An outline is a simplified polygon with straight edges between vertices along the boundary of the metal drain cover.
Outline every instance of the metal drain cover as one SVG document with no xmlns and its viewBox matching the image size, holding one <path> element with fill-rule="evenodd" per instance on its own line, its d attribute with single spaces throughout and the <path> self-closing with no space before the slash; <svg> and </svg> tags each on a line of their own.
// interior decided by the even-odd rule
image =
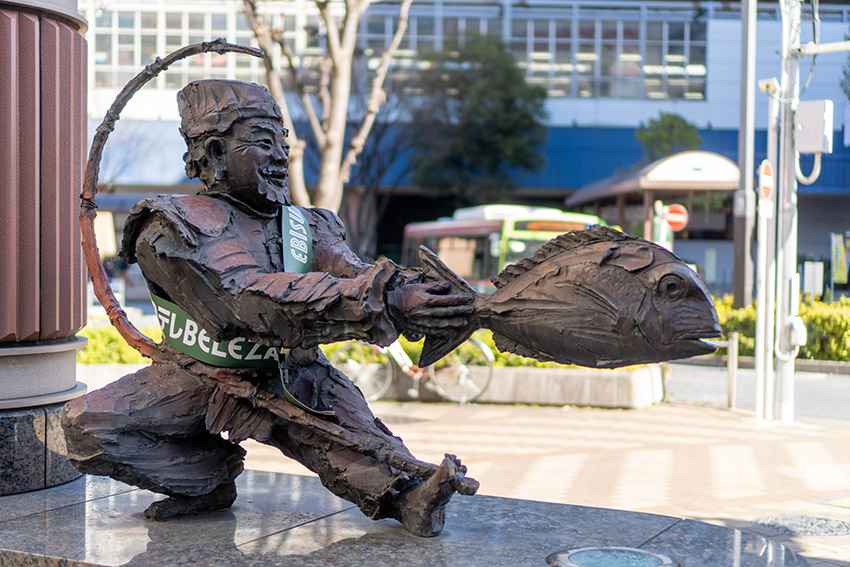
<svg viewBox="0 0 850 567">
<path fill-rule="evenodd" d="M 754 524 L 775 530 L 781 533 L 785 532 L 797 536 L 839 536 L 850 535 L 850 523 L 833 519 L 799 515 L 782 515 L 762 518 L 753 521 Z"/>
<path fill-rule="evenodd" d="M 577 549 L 558 551 L 548 556 L 546 560 L 551 567 L 658 567 L 678 565 L 670 558 L 664 555 L 649 552 L 638 549 L 623 547 L 589 547 Z"/>
</svg>

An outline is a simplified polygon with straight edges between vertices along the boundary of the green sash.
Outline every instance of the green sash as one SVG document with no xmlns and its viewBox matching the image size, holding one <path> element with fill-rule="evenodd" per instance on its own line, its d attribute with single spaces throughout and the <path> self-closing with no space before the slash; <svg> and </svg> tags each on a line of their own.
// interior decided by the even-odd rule
<svg viewBox="0 0 850 567">
<path fill-rule="evenodd" d="M 254 368 L 258 369 L 278 367 L 279 350 L 277 347 L 266 346 L 243 338 L 238 338 L 228 341 L 214 341 L 200 325 L 187 312 L 177 305 L 152 293 L 151 297 L 165 342 L 176 350 L 212 366 L 237 369 Z"/>
<path fill-rule="evenodd" d="M 181 307 L 151 292 L 151 297 L 165 342 L 176 350 L 207 364 L 218 367 L 240 369 L 250 368 L 261 369 L 279 368 L 284 393 L 287 400 L 301 409 L 319 415 L 332 416 L 334 412 L 315 410 L 303 404 L 292 396 L 286 388 L 285 349 L 264 345 L 242 338 L 225 341 L 214 341 L 200 325 Z M 310 226 L 297 206 L 283 206 L 281 213 L 281 241 L 284 272 L 304 274 L 309 272 L 312 254 L 312 235 Z"/>
</svg>

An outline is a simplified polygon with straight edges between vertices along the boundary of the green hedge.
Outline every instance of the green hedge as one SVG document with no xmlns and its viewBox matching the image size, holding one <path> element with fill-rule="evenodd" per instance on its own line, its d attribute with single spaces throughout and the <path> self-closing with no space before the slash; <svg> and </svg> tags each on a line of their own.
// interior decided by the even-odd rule
<svg viewBox="0 0 850 567">
<path fill-rule="evenodd" d="M 77 362 L 83 364 L 145 364 L 150 361 L 129 346 L 111 325 L 94 325 L 85 327 L 79 334 L 89 339 L 87 347 L 77 353 Z M 479 330 L 473 335 L 489 346 L 495 357 L 494 367 L 517 367 L 562 368 L 569 367 L 553 362 L 543 362 L 511 353 L 499 352 L 493 341 L 492 334 L 489 330 Z M 418 361 L 424 341 L 412 342 L 400 336 L 399 341 L 414 362 Z M 157 327 L 146 327 L 139 330 L 155 341 L 161 340 L 161 330 Z M 330 359 L 343 342 L 327 344 L 321 347 L 326 356 Z"/>
<path fill-rule="evenodd" d="M 835 361 L 850 361 L 850 298 L 842 297 L 834 303 L 825 303 L 817 301 L 805 301 L 801 303 L 799 314 L 806 326 L 808 337 L 806 346 L 801 347 L 798 358 L 807 359 Z M 755 349 L 755 330 L 756 310 L 755 305 L 739 309 L 732 309 L 732 296 L 725 296 L 715 301 L 719 319 L 725 335 L 732 331 L 740 332 L 739 354 L 743 356 L 753 356 Z"/>
<path fill-rule="evenodd" d="M 475 332 L 473 336 L 489 346 L 495 357 L 494 367 L 521 367 L 544 368 L 579 368 L 574 365 L 564 365 L 552 362 L 542 362 L 535 359 L 511 353 L 500 352 L 495 346 L 491 331 L 483 329 Z M 424 341 L 412 342 L 400 336 L 399 341 L 414 363 L 419 360 Z M 330 359 L 339 347 L 346 343 L 341 342 L 321 346 L 326 355 Z"/>
<path fill-rule="evenodd" d="M 87 347 L 77 352 L 77 363 L 86 364 L 145 364 L 151 362 L 128 345 L 113 326 L 108 324 L 87 326 L 78 333 L 88 339 Z M 160 340 L 162 331 L 157 327 L 147 327 L 139 330 L 144 334 L 156 341 Z"/>
</svg>

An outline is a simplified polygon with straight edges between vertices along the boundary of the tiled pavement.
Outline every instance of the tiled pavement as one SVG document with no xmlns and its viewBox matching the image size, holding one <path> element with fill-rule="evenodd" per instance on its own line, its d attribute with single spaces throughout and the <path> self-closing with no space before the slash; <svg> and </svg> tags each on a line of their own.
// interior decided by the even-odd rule
<svg viewBox="0 0 850 567">
<path fill-rule="evenodd" d="M 445 451 L 458 454 L 469 467 L 469 474 L 481 481 L 481 494 L 618 509 L 691 518 L 756 532 L 774 539 L 807 557 L 814 567 L 850 565 L 850 536 L 790 536 L 754 525 L 751 521 L 772 516 L 797 515 L 850 521 L 850 431 L 806 425 L 757 424 L 747 413 L 668 402 L 641 410 L 613 410 L 518 406 L 379 403 L 373 404 L 373 409 L 419 458 L 438 463 Z M 301 474 L 311 474 L 270 447 L 248 443 L 247 468 Z"/>
</svg>

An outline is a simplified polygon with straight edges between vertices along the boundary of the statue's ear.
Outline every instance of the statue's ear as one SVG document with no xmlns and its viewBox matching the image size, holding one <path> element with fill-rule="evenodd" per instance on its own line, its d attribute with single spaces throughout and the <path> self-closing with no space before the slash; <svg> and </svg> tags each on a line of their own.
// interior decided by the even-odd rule
<svg viewBox="0 0 850 567">
<path fill-rule="evenodd" d="M 208 138 L 204 144 L 204 154 L 207 161 L 215 170 L 215 181 L 221 181 L 224 177 L 226 168 L 224 162 L 225 143 L 222 138 L 213 136 Z"/>
</svg>

